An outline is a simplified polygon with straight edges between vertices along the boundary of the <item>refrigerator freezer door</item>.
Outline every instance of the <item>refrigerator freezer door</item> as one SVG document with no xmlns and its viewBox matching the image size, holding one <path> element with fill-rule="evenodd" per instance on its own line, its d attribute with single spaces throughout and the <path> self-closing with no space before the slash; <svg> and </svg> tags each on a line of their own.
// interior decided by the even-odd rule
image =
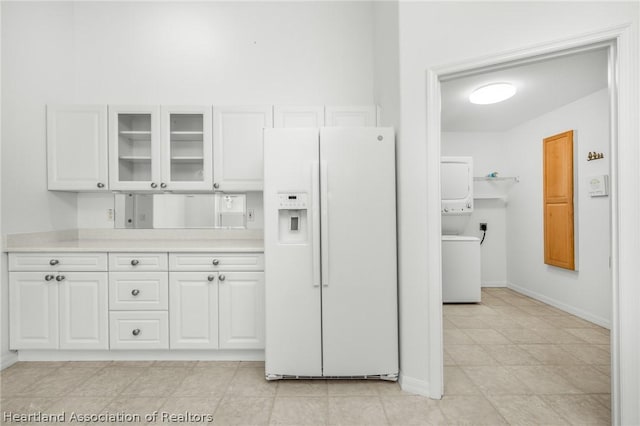
<svg viewBox="0 0 640 426">
<path fill-rule="evenodd" d="M 266 310 L 266 375 L 322 376 L 320 269 L 319 234 L 319 195 L 318 191 L 319 159 L 319 129 L 265 129 L 264 140 L 264 190 Z"/>
<path fill-rule="evenodd" d="M 320 136 L 322 233 L 323 254 L 328 244 L 328 259 L 323 255 L 322 304 L 323 374 L 327 376 L 348 376 L 394 374 L 398 372 L 398 334 L 397 311 L 395 170 L 394 132 L 389 128 L 322 128 Z"/>
</svg>

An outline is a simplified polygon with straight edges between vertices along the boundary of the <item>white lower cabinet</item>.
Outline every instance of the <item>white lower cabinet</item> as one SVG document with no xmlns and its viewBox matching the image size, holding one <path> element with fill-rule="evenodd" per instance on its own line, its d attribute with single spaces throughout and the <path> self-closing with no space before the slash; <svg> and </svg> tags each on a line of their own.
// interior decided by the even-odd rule
<svg viewBox="0 0 640 426">
<path fill-rule="evenodd" d="M 167 311 L 112 311 L 110 314 L 110 349 L 169 349 L 168 318 Z"/>
<path fill-rule="evenodd" d="M 10 349 L 108 349 L 107 294 L 107 272 L 11 272 L 10 277 Z"/>
<path fill-rule="evenodd" d="M 218 278 L 217 273 L 198 272 L 170 272 L 170 345 L 172 349 L 218 349 Z"/>
<path fill-rule="evenodd" d="M 265 338 L 265 303 L 264 272 L 225 272 L 219 274 L 219 329 L 220 349 L 263 349 Z"/>
</svg>

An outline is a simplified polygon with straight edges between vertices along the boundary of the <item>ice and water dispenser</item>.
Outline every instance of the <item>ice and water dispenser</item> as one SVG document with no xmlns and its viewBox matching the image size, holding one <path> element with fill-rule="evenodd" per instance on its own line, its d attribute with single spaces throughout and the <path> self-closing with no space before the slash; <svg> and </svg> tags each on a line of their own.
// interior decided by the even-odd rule
<svg viewBox="0 0 640 426">
<path fill-rule="evenodd" d="M 296 193 L 278 193 L 279 201 L 278 205 L 279 215 L 279 243 L 284 244 L 305 244 L 308 240 L 308 200 L 307 193 L 296 192 Z"/>
</svg>

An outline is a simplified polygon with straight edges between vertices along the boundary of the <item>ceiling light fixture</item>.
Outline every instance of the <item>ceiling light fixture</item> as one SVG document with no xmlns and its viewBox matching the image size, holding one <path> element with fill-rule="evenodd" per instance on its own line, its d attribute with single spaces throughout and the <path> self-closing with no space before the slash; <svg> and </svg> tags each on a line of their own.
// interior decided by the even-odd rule
<svg viewBox="0 0 640 426">
<path fill-rule="evenodd" d="M 516 87 L 509 83 L 493 83 L 479 87 L 472 92 L 469 97 L 469 101 L 474 104 L 486 105 L 487 104 L 492 104 L 500 102 L 510 98 L 516 93 Z"/>
</svg>

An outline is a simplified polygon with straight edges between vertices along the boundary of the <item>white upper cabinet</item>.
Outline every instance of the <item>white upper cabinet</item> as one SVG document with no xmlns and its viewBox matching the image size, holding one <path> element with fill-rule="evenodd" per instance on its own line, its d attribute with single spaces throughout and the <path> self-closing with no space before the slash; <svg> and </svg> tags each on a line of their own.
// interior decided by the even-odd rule
<svg viewBox="0 0 640 426">
<path fill-rule="evenodd" d="M 47 109 L 47 146 L 48 168 L 48 190 L 83 191 L 108 191 L 107 107 L 98 105 L 73 105 L 69 106 L 49 105 Z"/>
<path fill-rule="evenodd" d="M 161 189 L 174 190 L 212 190 L 213 177 L 212 172 L 212 114 L 210 106 L 165 106 L 161 107 L 162 117 L 161 129 L 162 133 L 162 142 Z"/>
<path fill-rule="evenodd" d="M 325 124 L 325 112 L 323 106 L 274 106 L 274 128 L 314 128 L 323 127 Z"/>
<path fill-rule="evenodd" d="M 326 123 L 326 127 L 375 127 L 377 124 L 377 118 L 378 112 L 375 105 L 371 105 L 367 106 L 327 106 L 325 109 Z"/>
<path fill-rule="evenodd" d="M 236 106 L 232 107 L 214 107 L 214 189 L 225 191 L 261 191 L 263 186 L 263 129 L 273 127 L 273 121 L 272 106 Z"/>
<path fill-rule="evenodd" d="M 109 125 L 110 181 L 111 190 L 159 190 L 161 182 L 160 147 L 160 108 L 156 106 L 109 106 Z"/>
</svg>

